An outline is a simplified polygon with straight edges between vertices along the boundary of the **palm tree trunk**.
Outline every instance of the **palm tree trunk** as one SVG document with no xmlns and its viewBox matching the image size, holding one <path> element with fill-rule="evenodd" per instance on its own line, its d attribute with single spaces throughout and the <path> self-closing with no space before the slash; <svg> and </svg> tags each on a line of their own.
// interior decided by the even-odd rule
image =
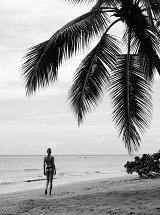
<svg viewBox="0 0 160 215">
<path fill-rule="evenodd" d="M 130 146 L 130 50 L 131 36 L 131 32 L 129 28 L 128 40 L 128 44 L 127 59 L 127 63 L 126 78 L 126 82 L 127 98 L 127 114 L 128 128 L 127 126 L 128 130 L 128 144 L 126 145 Z"/>
</svg>

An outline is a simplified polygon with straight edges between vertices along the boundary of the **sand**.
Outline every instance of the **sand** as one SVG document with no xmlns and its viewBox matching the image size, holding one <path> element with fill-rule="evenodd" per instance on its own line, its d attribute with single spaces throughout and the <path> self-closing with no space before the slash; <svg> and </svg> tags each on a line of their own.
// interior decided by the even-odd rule
<svg viewBox="0 0 160 215">
<path fill-rule="evenodd" d="M 125 177 L 93 180 L 71 183 L 72 184 L 58 186 L 54 187 L 52 196 L 44 195 L 44 189 L 38 189 L 23 191 L 7 194 L 0 194 L 0 214 L 3 215 L 16 215 L 20 214 L 33 215 L 45 214 L 49 215 L 51 214 L 58 215 L 56 214 L 69 215 L 76 215 L 80 214 L 91 215 L 97 214 L 98 215 L 114 214 L 121 215 L 135 214 L 144 215 L 156 215 L 154 214 L 160 215 L 160 179 L 139 179 L 137 175 L 129 175 Z"/>
</svg>

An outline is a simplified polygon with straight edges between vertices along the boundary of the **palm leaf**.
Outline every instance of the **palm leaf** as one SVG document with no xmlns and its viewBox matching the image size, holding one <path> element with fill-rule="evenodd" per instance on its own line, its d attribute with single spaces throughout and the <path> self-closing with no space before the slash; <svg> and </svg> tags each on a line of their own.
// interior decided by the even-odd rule
<svg viewBox="0 0 160 215">
<path fill-rule="evenodd" d="M 151 20 L 153 19 L 152 16 L 153 13 L 155 19 L 159 20 L 160 16 L 160 1 L 158 0 L 141 0 L 142 3 L 146 6 L 148 13 L 149 16 Z"/>
<path fill-rule="evenodd" d="M 110 6 L 115 7 L 118 5 L 119 1 L 120 0 L 97 0 L 97 1 L 94 7 L 93 8 L 108 7 L 112 7 Z"/>
<path fill-rule="evenodd" d="M 70 58 L 79 50 L 84 48 L 85 46 L 89 44 L 91 38 L 95 36 L 99 36 L 103 32 L 106 27 L 106 19 L 103 14 L 102 14 L 97 10 L 93 10 L 75 19 L 67 24 L 59 30 L 48 40 L 29 49 L 25 57 L 25 61 L 22 67 L 22 71 L 24 75 L 24 78 L 26 82 L 27 93 L 29 94 L 37 90 L 37 88 L 46 86 L 53 82 L 57 79 L 58 69 L 61 64 L 65 59 Z"/>
<path fill-rule="evenodd" d="M 147 79 L 152 80 L 154 73 L 155 69 L 157 70 L 160 75 L 160 60 L 158 54 L 159 40 L 155 33 L 155 32 L 152 31 L 152 28 L 148 20 L 143 14 L 142 12 L 137 14 L 139 15 L 138 16 L 132 20 L 129 21 L 129 26 L 127 27 L 125 32 L 123 36 L 123 40 L 126 45 L 128 45 L 128 40 L 127 40 L 130 29 L 131 29 L 131 49 L 134 54 L 141 53 L 143 56 L 143 62 L 144 70 Z M 126 24 L 128 24 L 127 21 Z"/>
<path fill-rule="evenodd" d="M 142 54 L 143 56 L 144 63 L 145 69 L 145 74 L 147 79 L 152 80 L 154 75 L 155 70 L 155 68 L 160 75 L 160 61 L 157 51 L 158 53 L 159 42 L 158 38 L 153 34 L 149 28 L 147 30 L 147 28 L 143 31 L 141 28 L 141 32 L 142 33 L 138 32 L 138 29 L 134 30 L 135 35 L 133 35 L 133 41 L 132 48 L 135 44 L 136 39 L 137 40 L 138 48 L 139 46 L 138 52 Z"/>
<path fill-rule="evenodd" d="M 67 2 L 76 4 L 81 3 L 89 3 L 87 4 L 92 3 L 93 3 L 97 1 L 98 0 L 64 0 Z"/>
<path fill-rule="evenodd" d="M 139 133 L 139 132 L 144 133 L 146 128 L 148 128 L 150 123 L 152 106 L 151 103 L 151 88 L 149 82 L 146 81 L 143 70 L 141 68 L 141 64 L 142 58 L 137 55 L 130 55 L 129 81 L 129 85 L 127 82 L 127 55 L 120 55 L 118 61 L 116 70 L 112 73 L 111 77 L 110 94 L 112 101 L 113 109 L 114 107 L 113 114 L 113 119 L 119 132 L 126 147 L 130 154 L 133 150 L 137 150 L 140 144 L 141 139 Z M 129 90 L 129 101 L 128 103 L 127 93 Z M 129 89 L 126 88 L 129 87 Z M 129 114 L 128 112 L 129 109 Z"/>
<path fill-rule="evenodd" d="M 98 5 L 101 6 L 107 6 L 116 5 L 114 4 L 120 0 L 65 0 L 65 1 L 76 4 L 83 3 L 88 3 L 86 4 L 95 3 L 98 7 Z"/>
<path fill-rule="evenodd" d="M 100 41 L 97 45 L 85 58 L 81 63 L 78 69 L 74 78 L 74 82 L 69 93 L 69 98 L 71 101 L 71 105 L 73 110 L 75 114 L 78 119 L 78 124 L 80 124 L 85 116 L 87 112 L 88 112 L 92 109 L 91 108 L 96 106 L 98 101 L 101 97 L 103 91 L 103 87 L 107 84 L 109 80 L 110 75 L 109 77 L 108 69 L 112 69 L 115 67 L 117 56 L 120 52 L 118 45 L 118 41 L 113 37 L 110 35 L 104 34 Z"/>
</svg>

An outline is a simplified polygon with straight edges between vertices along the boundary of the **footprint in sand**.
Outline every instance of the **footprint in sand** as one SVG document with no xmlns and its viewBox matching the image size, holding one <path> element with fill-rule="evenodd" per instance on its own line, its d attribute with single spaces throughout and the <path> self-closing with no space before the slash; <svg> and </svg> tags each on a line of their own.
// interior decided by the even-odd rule
<svg viewBox="0 0 160 215">
<path fill-rule="evenodd" d="M 91 188 L 86 188 L 83 190 L 91 190 Z"/>
</svg>

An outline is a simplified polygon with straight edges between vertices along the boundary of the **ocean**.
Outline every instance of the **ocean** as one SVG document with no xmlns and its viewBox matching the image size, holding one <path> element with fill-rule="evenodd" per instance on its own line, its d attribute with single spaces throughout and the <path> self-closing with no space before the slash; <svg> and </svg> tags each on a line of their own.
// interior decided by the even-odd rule
<svg viewBox="0 0 160 215">
<path fill-rule="evenodd" d="M 89 155 L 83 156 L 85 155 L 60 156 L 55 156 L 55 161 L 57 173 L 53 181 L 53 186 L 69 183 L 76 181 L 80 181 L 84 180 L 122 176 L 127 175 L 124 166 L 127 161 L 133 160 L 134 156 L 124 155 Z M 34 188 L 41 188 L 45 187 L 45 177 L 43 174 L 43 156 L 37 155 L 14 156 L 8 155 L 0 155 L 0 194 L 4 193 L 8 193 L 22 190 L 26 190 Z"/>
</svg>

